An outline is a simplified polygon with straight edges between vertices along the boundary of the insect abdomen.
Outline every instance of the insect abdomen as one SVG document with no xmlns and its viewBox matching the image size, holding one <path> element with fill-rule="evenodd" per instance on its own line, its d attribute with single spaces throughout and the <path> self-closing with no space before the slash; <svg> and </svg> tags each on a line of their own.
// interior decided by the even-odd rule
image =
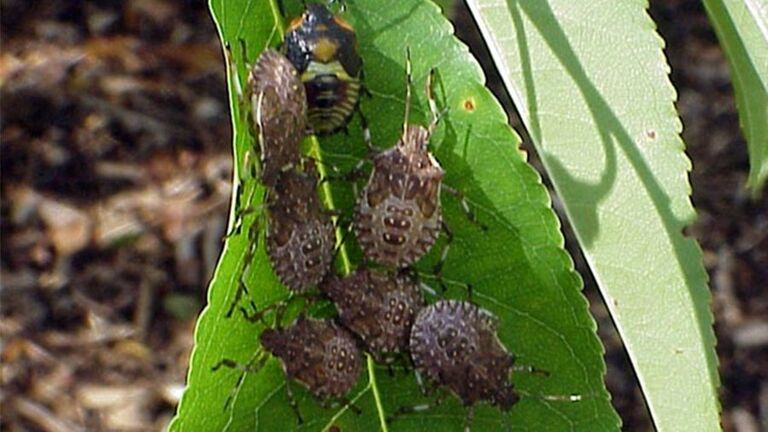
<svg viewBox="0 0 768 432">
<path fill-rule="evenodd" d="M 345 126 L 355 111 L 359 99 L 360 83 L 359 78 L 349 77 L 339 62 L 334 62 L 326 64 L 312 62 L 302 77 L 307 95 L 309 124 L 313 132 L 320 135 L 330 134 Z"/>
</svg>

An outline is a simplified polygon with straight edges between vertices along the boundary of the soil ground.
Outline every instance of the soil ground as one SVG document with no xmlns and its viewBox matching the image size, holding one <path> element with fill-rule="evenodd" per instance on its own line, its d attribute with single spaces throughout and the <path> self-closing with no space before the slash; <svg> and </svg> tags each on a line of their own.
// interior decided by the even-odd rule
<svg viewBox="0 0 768 432">
<path fill-rule="evenodd" d="M 0 320 L 2 366 L 0 398 L 0 431 L 161 430 L 171 417 L 183 387 L 195 318 L 205 301 L 206 284 L 218 256 L 228 210 L 231 168 L 230 131 L 221 49 L 204 1 L 161 0 L 48 2 L 19 0 L 3 0 L 0 72 L 2 190 Z M 722 382 L 723 425 L 727 431 L 752 432 L 768 428 L 768 200 L 752 201 L 744 187 L 749 166 L 745 144 L 739 129 L 728 68 L 699 1 L 690 0 L 654 0 L 651 12 L 665 41 L 685 129 L 683 134 L 694 168 L 690 178 L 699 219 L 687 232 L 700 242 L 711 281 Z M 651 430 L 650 421 L 625 353 L 567 225 L 567 242 L 583 277 L 607 352 L 607 382 L 627 431 Z M 459 34 L 485 64 L 491 86 L 505 105 L 518 132 L 522 129 L 465 10 L 458 6 L 453 13 Z"/>
</svg>

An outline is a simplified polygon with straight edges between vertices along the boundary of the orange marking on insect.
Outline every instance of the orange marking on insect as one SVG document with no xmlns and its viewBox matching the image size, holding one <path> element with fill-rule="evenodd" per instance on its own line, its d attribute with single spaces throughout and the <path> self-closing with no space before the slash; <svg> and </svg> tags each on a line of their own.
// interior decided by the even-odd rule
<svg viewBox="0 0 768 432">
<path fill-rule="evenodd" d="M 333 19 L 336 24 L 345 29 L 351 32 L 355 32 L 352 26 L 345 20 L 337 16 L 334 16 Z"/>
</svg>

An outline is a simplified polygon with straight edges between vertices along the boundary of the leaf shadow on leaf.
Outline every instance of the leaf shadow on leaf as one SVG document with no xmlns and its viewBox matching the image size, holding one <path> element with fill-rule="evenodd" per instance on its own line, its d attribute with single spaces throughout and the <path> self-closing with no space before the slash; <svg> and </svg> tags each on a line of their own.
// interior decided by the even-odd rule
<svg viewBox="0 0 768 432">
<path fill-rule="evenodd" d="M 378 35 L 387 32 L 386 28 L 391 28 L 399 26 L 407 21 L 422 5 L 418 4 L 414 4 L 409 10 L 405 11 L 396 18 L 388 22 L 386 26 L 381 26 L 382 30 L 377 32 L 373 30 L 374 28 L 363 15 L 358 15 L 355 23 L 356 33 L 360 35 L 371 35 L 365 38 L 374 41 Z M 403 53 L 405 56 L 405 51 Z"/>
<path fill-rule="evenodd" d="M 541 155 L 554 177 L 568 179 L 558 185 L 565 196 L 579 196 L 583 203 L 572 208 L 574 219 L 585 221 L 580 226 L 580 237 L 586 247 L 590 247 L 599 233 L 599 223 L 597 209 L 600 203 L 608 194 L 616 178 L 617 171 L 615 148 L 610 144 L 612 135 L 607 128 L 599 128 L 605 153 L 605 167 L 598 183 L 589 183 L 578 180 L 570 175 L 559 160 L 546 152 Z M 513 1 L 510 5 L 511 16 L 515 25 L 516 36 L 520 46 L 521 60 L 521 66 L 526 87 L 529 95 L 527 99 L 529 116 L 531 120 L 531 136 L 539 142 L 541 138 L 541 130 L 536 102 L 536 88 L 533 81 L 531 59 L 522 18 Z M 578 66 L 578 60 L 572 52 L 568 56 L 570 61 Z M 587 98 L 592 110 L 592 99 Z M 561 40 L 566 41 L 563 34 Z"/>
<path fill-rule="evenodd" d="M 616 178 L 616 144 L 628 160 L 644 187 L 662 221 L 665 232 L 672 243 L 678 264 L 683 270 L 685 281 L 690 297 L 695 304 L 694 311 L 701 339 L 711 350 L 715 345 L 712 315 L 709 308 L 710 296 L 708 290 L 700 289 L 707 286 L 707 276 L 701 263 L 701 253 L 695 241 L 683 236 L 683 228 L 692 221 L 681 220 L 673 214 L 671 200 L 657 180 L 634 141 L 608 103 L 588 76 L 551 8 L 547 2 L 516 0 L 508 0 L 509 11 L 518 28 L 522 28 L 522 12 L 528 17 L 579 89 L 601 134 L 603 147 L 606 155 L 606 166 L 600 184 L 588 184 L 578 180 L 570 174 L 556 158 L 546 154 L 542 156 L 555 178 L 564 179 L 559 182 L 563 189 L 567 188 L 575 195 L 592 205 L 569 209 L 573 214 L 573 219 L 590 221 L 590 226 L 579 225 L 577 233 L 587 247 L 592 244 L 599 230 L 598 204 L 612 188 Z M 533 72 L 530 62 L 521 65 L 525 83 L 529 95 L 535 95 Z M 709 377 L 717 384 L 718 376 L 716 356 L 706 356 Z M 530 59 L 525 33 L 518 30 L 519 45 L 523 59 Z M 530 97 L 528 107 L 531 120 L 538 117 L 535 97 Z M 533 129 L 537 140 L 541 135 L 537 125 Z"/>
</svg>

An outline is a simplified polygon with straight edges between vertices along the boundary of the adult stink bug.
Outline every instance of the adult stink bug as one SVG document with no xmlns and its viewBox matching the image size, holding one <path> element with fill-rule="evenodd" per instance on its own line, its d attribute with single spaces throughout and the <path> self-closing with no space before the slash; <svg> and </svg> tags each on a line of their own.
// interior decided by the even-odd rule
<svg viewBox="0 0 768 432">
<path fill-rule="evenodd" d="M 411 327 L 418 312 L 424 305 L 424 299 L 420 288 L 410 275 L 403 272 L 381 272 L 364 267 L 360 267 L 353 273 L 343 278 L 333 275 L 325 279 L 318 288 L 333 301 L 338 311 L 340 322 L 358 336 L 362 341 L 367 351 L 373 355 L 376 360 L 381 362 L 389 360 L 386 355 L 407 352 Z"/>
<path fill-rule="evenodd" d="M 297 417 L 299 423 L 303 422 L 298 405 L 293 395 L 290 383 L 292 379 L 299 382 L 324 404 L 335 399 L 357 410 L 344 396 L 354 387 L 360 375 L 362 360 L 362 355 L 353 335 L 332 321 L 306 318 L 301 314 L 292 325 L 284 329 L 265 329 L 259 338 L 263 350 L 259 350 L 250 362 L 244 365 L 230 359 L 223 359 L 213 367 L 214 372 L 223 366 L 253 373 L 259 372 L 268 359 L 270 353 L 281 360 L 286 379 L 286 389 L 288 400 Z"/>
<path fill-rule="evenodd" d="M 320 4 L 307 4 L 302 15 L 291 21 L 285 35 L 282 50 L 297 70 L 305 87 L 309 109 L 308 114 L 310 127 L 313 133 L 320 135 L 331 134 L 345 127 L 358 107 L 360 94 L 362 90 L 362 63 L 354 30 L 349 23 Z"/>
</svg>

